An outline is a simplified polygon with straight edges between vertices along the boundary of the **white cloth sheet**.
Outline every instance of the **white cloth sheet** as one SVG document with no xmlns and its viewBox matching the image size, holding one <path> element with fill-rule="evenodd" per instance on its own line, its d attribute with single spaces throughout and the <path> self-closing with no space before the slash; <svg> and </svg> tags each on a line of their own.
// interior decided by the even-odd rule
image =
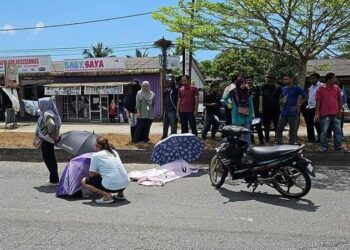
<svg viewBox="0 0 350 250">
<path fill-rule="evenodd" d="M 199 168 L 192 165 L 183 160 L 177 160 L 170 163 L 165 164 L 157 168 L 150 169 L 141 171 L 133 171 L 129 173 L 129 177 L 134 180 L 138 182 L 138 184 L 148 186 L 163 186 L 165 183 L 176 180 L 182 177 L 190 175 L 198 172 Z"/>
</svg>

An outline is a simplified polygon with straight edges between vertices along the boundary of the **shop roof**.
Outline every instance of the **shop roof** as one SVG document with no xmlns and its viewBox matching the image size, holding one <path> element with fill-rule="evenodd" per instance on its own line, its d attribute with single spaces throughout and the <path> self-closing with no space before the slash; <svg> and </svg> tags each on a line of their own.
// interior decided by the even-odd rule
<svg viewBox="0 0 350 250">
<path fill-rule="evenodd" d="M 309 60 L 307 64 L 307 72 L 310 73 L 317 72 L 322 76 L 326 75 L 328 72 L 332 72 L 336 74 L 338 76 L 349 76 L 350 74 L 350 60 L 346 59 L 316 59 L 312 60 Z"/>
<path fill-rule="evenodd" d="M 92 83 L 56 83 L 44 85 L 44 86 L 51 87 L 72 87 L 85 86 L 89 87 L 106 86 L 110 86 L 125 85 L 131 83 L 129 82 L 94 82 Z"/>
</svg>

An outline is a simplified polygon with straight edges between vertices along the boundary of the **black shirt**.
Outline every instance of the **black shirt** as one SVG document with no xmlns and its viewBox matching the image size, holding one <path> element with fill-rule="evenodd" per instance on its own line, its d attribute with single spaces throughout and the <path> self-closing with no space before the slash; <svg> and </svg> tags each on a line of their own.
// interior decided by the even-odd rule
<svg viewBox="0 0 350 250">
<path fill-rule="evenodd" d="M 269 109 L 278 110 L 280 109 L 280 103 L 281 91 L 281 87 L 277 85 L 267 84 L 266 84 L 261 87 L 261 91 L 263 98 L 263 108 L 265 111 Z"/>
<path fill-rule="evenodd" d="M 259 109 L 259 99 L 262 94 L 261 92 L 261 88 L 260 86 L 256 86 L 254 85 L 251 89 L 251 93 L 253 102 L 254 110 L 255 115 L 258 115 Z"/>
<path fill-rule="evenodd" d="M 218 93 L 209 92 L 209 93 L 205 95 L 204 100 L 204 104 L 206 107 L 207 112 L 217 115 L 221 114 L 220 113 L 221 97 L 222 96 Z M 211 106 L 206 106 L 206 104 L 210 104 L 211 103 L 215 103 L 219 105 Z"/>
<path fill-rule="evenodd" d="M 165 112 L 176 112 L 177 100 L 178 93 L 178 89 L 175 87 L 171 87 L 173 88 L 165 88 L 163 98 L 164 96 L 164 108 Z"/>
</svg>

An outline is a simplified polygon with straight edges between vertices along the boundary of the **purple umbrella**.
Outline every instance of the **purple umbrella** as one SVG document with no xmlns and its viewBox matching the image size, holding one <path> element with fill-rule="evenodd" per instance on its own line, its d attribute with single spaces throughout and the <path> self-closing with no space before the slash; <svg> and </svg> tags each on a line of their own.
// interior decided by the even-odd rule
<svg viewBox="0 0 350 250">
<path fill-rule="evenodd" d="M 84 177 L 89 177 L 89 168 L 93 152 L 89 152 L 91 153 L 86 153 L 78 156 L 74 158 L 68 163 L 63 172 L 56 192 L 56 196 L 71 195 L 82 189 L 81 180 Z"/>
</svg>

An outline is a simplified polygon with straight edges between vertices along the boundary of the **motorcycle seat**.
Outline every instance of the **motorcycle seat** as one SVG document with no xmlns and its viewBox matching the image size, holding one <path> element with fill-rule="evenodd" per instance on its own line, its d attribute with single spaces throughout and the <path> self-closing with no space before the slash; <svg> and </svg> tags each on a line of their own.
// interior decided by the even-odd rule
<svg viewBox="0 0 350 250">
<path fill-rule="evenodd" d="M 228 126 L 224 126 L 221 131 L 222 137 L 225 138 L 231 136 L 238 136 L 238 137 L 242 134 L 251 132 L 250 131 L 250 130 L 244 127 L 235 125 L 226 125 Z"/>
<path fill-rule="evenodd" d="M 250 153 L 253 159 L 258 162 L 267 161 L 276 159 L 291 155 L 297 152 L 302 148 L 305 146 L 303 145 L 276 145 L 274 146 L 255 146 L 250 149 Z"/>
</svg>

